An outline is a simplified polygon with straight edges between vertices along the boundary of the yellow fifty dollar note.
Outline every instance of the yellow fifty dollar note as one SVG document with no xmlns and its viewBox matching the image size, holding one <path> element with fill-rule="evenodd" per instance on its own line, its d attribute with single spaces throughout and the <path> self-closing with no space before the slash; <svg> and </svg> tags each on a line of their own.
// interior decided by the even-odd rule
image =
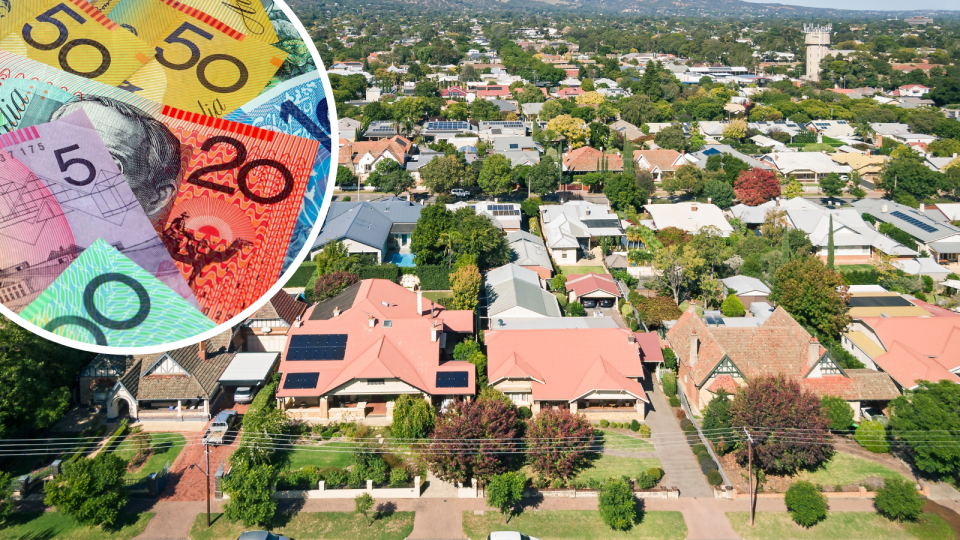
<svg viewBox="0 0 960 540">
<path fill-rule="evenodd" d="M 260 94 L 287 57 L 286 52 L 260 41 L 250 38 L 204 12 L 176 0 L 123 0 L 111 13 L 111 20 L 130 30 L 146 42 L 155 46 L 155 58 L 130 77 L 122 87 L 146 98 L 188 111 L 219 117 L 239 107 Z"/>
<path fill-rule="evenodd" d="M 95 7 L 84 0 L 68 0 L 54 1 L 44 0 L 40 9 L 0 41 L 0 49 L 18 54 L 57 68 L 72 74 L 89 78 L 108 85 L 117 85 L 144 66 L 154 55 L 153 49 L 137 37 L 111 21 Z"/>
<path fill-rule="evenodd" d="M 194 8 L 225 24 L 231 28 L 253 39 L 273 45 L 279 41 L 265 8 L 260 0 L 181 0 L 181 4 Z M 148 20 L 147 16 L 154 11 L 157 0 L 94 0 L 94 3 L 111 4 L 111 20 L 136 26 Z"/>
</svg>

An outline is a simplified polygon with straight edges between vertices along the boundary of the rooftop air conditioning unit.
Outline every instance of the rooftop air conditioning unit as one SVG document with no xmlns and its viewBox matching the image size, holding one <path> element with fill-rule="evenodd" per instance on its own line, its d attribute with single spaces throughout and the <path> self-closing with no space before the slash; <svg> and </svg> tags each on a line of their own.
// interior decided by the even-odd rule
<svg viewBox="0 0 960 540">
<path fill-rule="evenodd" d="M 261 328 L 261 332 L 265 334 L 272 332 L 272 328 L 270 327 L 266 327 L 266 326 Z"/>
</svg>

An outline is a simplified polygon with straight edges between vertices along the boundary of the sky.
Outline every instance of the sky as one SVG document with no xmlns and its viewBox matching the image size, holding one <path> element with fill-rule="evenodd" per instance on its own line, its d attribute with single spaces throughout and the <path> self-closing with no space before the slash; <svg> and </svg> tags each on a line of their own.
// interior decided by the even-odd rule
<svg viewBox="0 0 960 540">
<path fill-rule="evenodd" d="M 960 2 L 956 0 L 912 0 L 908 3 L 901 0 L 745 0 L 753 2 L 764 2 L 813 7 L 844 9 L 854 10 L 859 9 L 886 10 L 922 10 L 926 9 L 955 10 L 960 9 Z"/>
</svg>

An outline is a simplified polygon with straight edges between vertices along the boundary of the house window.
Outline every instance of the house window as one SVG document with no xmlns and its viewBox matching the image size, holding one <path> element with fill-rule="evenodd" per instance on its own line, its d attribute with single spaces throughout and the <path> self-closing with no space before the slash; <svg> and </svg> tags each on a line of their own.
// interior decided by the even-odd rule
<svg viewBox="0 0 960 540">
<path fill-rule="evenodd" d="M 385 379 L 380 378 L 382 379 L 367 379 L 367 384 L 372 385 L 384 385 L 385 383 Z"/>
<path fill-rule="evenodd" d="M 94 392 L 94 401 L 102 401 L 106 400 L 109 393 L 109 390 L 98 390 Z"/>
<path fill-rule="evenodd" d="M 505 393 L 506 396 L 510 398 L 513 403 L 518 404 L 530 403 L 531 393 Z"/>
<path fill-rule="evenodd" d="M 386 328 L 391 328 L 392 326 L 392 320 L 385 320 L 383 323 L 383 327 Z"/>
<path fill-rule="evenodd" d="M 567 258 L 567 254 L 566 252 L 562 252 L 561 257 L 561 258 L 565 259 Z"/>
</svg>

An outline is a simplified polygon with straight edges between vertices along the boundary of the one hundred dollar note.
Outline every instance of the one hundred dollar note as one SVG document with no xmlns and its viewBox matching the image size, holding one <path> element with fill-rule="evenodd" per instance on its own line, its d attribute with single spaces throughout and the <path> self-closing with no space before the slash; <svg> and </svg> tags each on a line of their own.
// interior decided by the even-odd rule
<svg viewBox="0 0 960 540">
<path fill-rule="evenodd" d="M 8 186 L 12 195 L 6 200 L 6 208 L 0 208 L 0 221 L 14 225 L 8 232 L 0 227 L 0 260 L 30 261 L 15 278 L 34 278 L 33 290 L 40 293 L 44 287 L 43 279 L 51 279 L 81 252 L 98 240 L 104 240 L 193 305 L 200 307 L 194 295 L 143 210 L 127 181 L 83 111 L 79 110 L 56 121 L 0 135 L 0 146 L 33 172 L 35 180 L 15 190 Z M 47 250 L 32 247 L 41 240 L 34 237 L 49 235 L 58 238 L 70 238 L 71 242 L 58 244 L 57 249 Z M 24 224 L 32 224 L 35 235 L 17 236 Z"/>
<path fill-rule="evenodd" d="M 54 110 L 65 102 L 69 101 L 74 98 L 69 92 L 38 81 L 22 79 L 5 79 L 0 81 L 0 133 L 15 131 L 21 127 L 32 126 L 48 122 Z"/>
<path fill-rule="evenodd" d="M 287 58 L 286 52 L 263 42 L 251 39 L 199 10 L 173 0 L 124 0 L 110 14 L 111 20 L 122 25 L 156 48 L 155 58 L 145 65 L 123 84 L 123 88 L 155 101 L 184 110 L 219 117 L 260 94 Z"/>
<path fill-rule="evenodd" d="M 283 271 L 295 262 L 319 218 L 326 191 L 329 172 L 331 168 L 331 121 L 322 80 L 319 71 L 313 71 L 280 84 L 229 114 L 226 118 L 261 128 L 315 140 L 320 142 L 313 168 L 294 231 L 284 261 Z"/>
<path fill-rule="evenodd" d="M 120 26 L 111 21 L 91 4 L 83 0 L 64 0 L 57 2 L 44 2 L 49 7 L 17 26 L 0 41 L 0 49 L 33 59 L 69 73 L 95 80 L 110 85 L 118 85 L 149 63 L 154 54 L 154 48 Z"/>
<path fill-rule="evenodd" d="M 190 338 L 215 327 L 214 323 L 160 281 L 102 239 L 97 241 L 80 254 L 33 302 L 20 312 L 20 316 L 39 327 L 76 341 L 106 346 L 144 347 Z"/>
</svg>

